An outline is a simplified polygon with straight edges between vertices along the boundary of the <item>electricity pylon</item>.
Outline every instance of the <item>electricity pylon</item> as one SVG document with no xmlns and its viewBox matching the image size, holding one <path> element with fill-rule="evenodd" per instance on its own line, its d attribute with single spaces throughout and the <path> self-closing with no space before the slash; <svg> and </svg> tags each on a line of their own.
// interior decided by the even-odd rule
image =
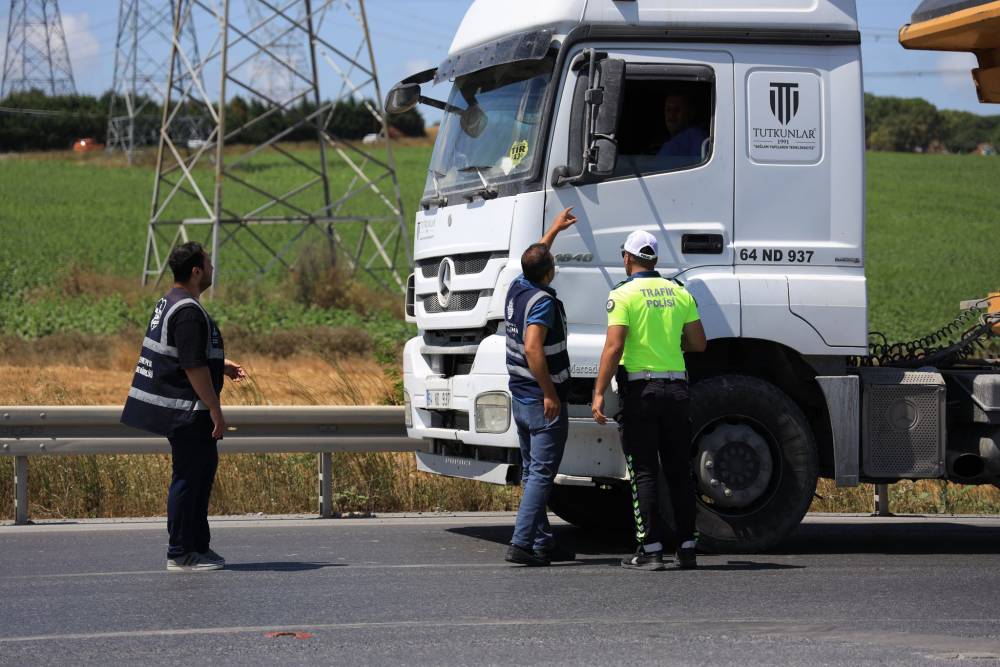
<svg viewBox="0 0 1000 667">
<path fill-rule="evenodd" d="M 175 0 L 120 0 L 119 7 L 113 82 L 106 143 L 108 151 L 123 150 L 131 163 L 135 147 L 156 143 L 161 119 L 158 107 L 165 101 L 168 76 L 167 65 L 172 47 Z M 189 21 L 182 26 L 180 37 L 184 49 L 198 62 L 198 44 L 193 23 Z M 200 138 L 199 125 L 196 118 L 189 117 L 183 132 L 179 126 L 174 136 L 181 145 Z M 175 73 L 178 86 L 184 87 L 185 72 L 179 68 Z"/>
<path fill-rule="evenodd" d="M 295 72 L 304 71 L 306 62 L 304 44 L 292 27 L 283 26 L 272 20 L 267 20 L 270 13 L 266 4 L 256 0 L 246 0 L 247 15 L 251 24 L 259 27 L 261 35 L 260 41 L 270 52 L 255 59 L 251 71 L 251 80 L 254 86 L 262 91 L 268 99 L 280 102 L 291 98 L 304 87 Z M 290 8 L 290 18 L 296 21 L 301 20 L 301 7 Z"/>
<path fill-rule="evenodd" d="M 69 55 L 57 0 L 11 0 L 2 81 L 0 85 L 0 100 L 13 93 L 38 89 L 49 95 L 71 95 L 76 93 Z"/>
<path fill-rule="evenodd" d="M 211 248 L 218 284 L 248 271 L 263 276 L 278 267 L 290 268 L 291 255 L 307 243 L 306 233 L 319 230 L 335 248 L 335 256 L 350 275 L 365 274 L 384 286 L 402 292 L 409 267 L 407 230 L 363 0 L 257 0 L 259 17 L 233 11 L 238 0 L 175 0 L 173 36 L 144 264 L 143 282 L 161 279 L 171 247 L 178 242 L 197 239 Z M 366 109 L 381 147 L 364 145 L 339 137 L 331 125 L 334 108 L 341 101 Z M 288 100 L 273 99 L 252 80 L 254 62 L 267 57 L 294 76 L 295 92 Z M 210 118 L 210 129 L 192 154 L 184 155 L 173 133 L 178 118 L 198 112 Z M 199 59 L 184 50 L 180 36 L 188 21 L 219 26 L 212 46 Z M 301 70 L 288 65 L 268 44 L 268 34 L 296 40 L 309 60 Z M 338 81 L 339 91 L 325 99 L 320 84 L 321 78 Z"/>
</svg>

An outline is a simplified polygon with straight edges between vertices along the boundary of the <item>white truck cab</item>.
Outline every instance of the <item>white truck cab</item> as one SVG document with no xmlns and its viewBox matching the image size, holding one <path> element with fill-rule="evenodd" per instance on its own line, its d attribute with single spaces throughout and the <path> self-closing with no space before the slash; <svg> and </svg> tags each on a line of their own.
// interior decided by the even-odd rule
<svg viewBox="0 0 1000 667">
<path fill-rule="evenodd" d="M 520 273 L 520 256 L 561 209 L 572 206 L 580 222 L 555 241 L 558 273 L 552 285 L 567 307 L 572 380 L 569 438 L 551 504 L 553 511 L 578 526 L 627 526 L 626 471 L 615 426 L 594 423 L 589 405 L 605 335 L 607 294 L 625 276 L 619 247 L 630 230 L 645 229 L 660 241 L 659 272 L 685 285 L 695 297 L 709 341 L 706 353 L 686 355 L 692 387 L 701 544 L 710 551 L 767 549 L 797 525 L 813 498 L 817 475 L 835 478 L 841 485 L 924 474 L 919 466 L 863 467 L 862 386 L 868 382 L 851 362 L 868 354 L 864 240 L 864 125 L 860 42 L 854 0 L 507 0 L 477 0 L 467 12 L 443 64 L 399 83 L 386 98 L 389 112 L 411 108 L 419 100 L 444 110 L 414 231 L 414 273 L 408 286 L 407 315 L 420 331 L 404 348 L 407 433 L 427 445 L 416 457 L 420 470 L 502 484 L 520 482 L 519 453 L 510 411 L 503 322 L 506 288 Z M 453 81 L 447 101 L 421 96 L 420 83 Z M 946 475 L 942 434 L 928 452 L 938 477 Z M 900 370 L 874 383 L 927 387 Z"/>
</svg>

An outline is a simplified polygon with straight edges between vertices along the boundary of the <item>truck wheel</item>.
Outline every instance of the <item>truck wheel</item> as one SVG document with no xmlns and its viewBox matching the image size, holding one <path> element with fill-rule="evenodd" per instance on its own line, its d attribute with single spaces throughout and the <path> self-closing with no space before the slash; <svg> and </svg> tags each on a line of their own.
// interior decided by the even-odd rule
<svg viewBox="0 0 1000 667">
<path fill-rule="evenodd" d="M 742 553 L 763 551 L 775 545 L 795 529 L 808 509 L 814 496 L 818 471 L 817 446 L 809 424 L 799 407 L 780 389 L 767 381 L 750 376 L 727 375 L 712 377 L 691 386 L 693 450 L 696 454 L 692 462 L 698 491 L 698 515 L 699 547 L 713 553 Z M 669 495 L 661 492 L 661 498 L 669 505 Z"/>
<path fill-rule="evenodd" d="M 598 537 L 614 541 L 627 538 L 635 531 L 629 511 L 630 503 L 629 492 L 625 486 L 613 487 L 609 489 L 563 485 L 554 485 L 549 498 L 548 508 L 565 521 Z"/>
</svg>

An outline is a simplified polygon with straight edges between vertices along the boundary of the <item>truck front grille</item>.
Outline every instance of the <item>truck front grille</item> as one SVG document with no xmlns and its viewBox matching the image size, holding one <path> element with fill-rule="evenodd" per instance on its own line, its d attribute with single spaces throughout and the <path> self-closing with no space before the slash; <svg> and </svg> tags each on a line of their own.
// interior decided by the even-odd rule
<svg viewBox="0 0 1000 667">
<path fill-rule="evenodd" d="M 421 297 L 425 313 L 430 314 L 448 312 L 448 313 L 469 311 L 475 308 L 481 297 L 487 297 L 492 294 L 492 290 L 474 290 L 468 291 L 452 292 L 447 308 L 442 308 L 439 302 L 436 294 L 425 295 Z"/>
<path fill-rule="evenodd" d="M 457 275 L 475 274 L 484 271 L 490 259 L 507 257 L 507 253 L 499 252 L 482 252 L 460 255 L 451 256 Z M 440 264 L 444 257 L 438 257 L 418 261 L 417 264 L 424 278 L 432 278 L 437 276 Z"/>
</svg>

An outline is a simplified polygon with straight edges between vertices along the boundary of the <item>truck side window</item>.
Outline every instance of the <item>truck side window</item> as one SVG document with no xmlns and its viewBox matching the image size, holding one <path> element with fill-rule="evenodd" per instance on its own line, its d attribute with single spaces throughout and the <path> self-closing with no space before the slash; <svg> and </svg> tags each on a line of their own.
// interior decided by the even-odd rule
<svg viewBox="0 0 1000 667">
<path fill-rule="evenodd" d="M 629 64 L 626 68 L 626 75 L 623 110 L 618 132 L 619 155 L 615 176 L 631 176 L 692 168 L 707 162 L 711 157 L 713 141 L 714 79 L 709 68 L 702 66 L 675 66 L 635 65 Z"/>
</svg>

